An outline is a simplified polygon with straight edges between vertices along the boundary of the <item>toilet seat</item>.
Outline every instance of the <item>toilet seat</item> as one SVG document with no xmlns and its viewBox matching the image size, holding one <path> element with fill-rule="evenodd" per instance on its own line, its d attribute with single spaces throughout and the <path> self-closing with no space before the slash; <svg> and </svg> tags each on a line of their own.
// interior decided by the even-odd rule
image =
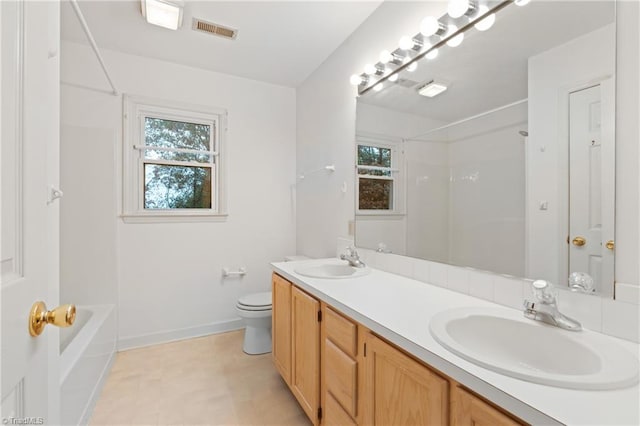
<svg viewBox="0 0 640 426">
<path fill-rule="evenodd" d="M 269 311 L 272 309 L 272 305 L 271 292 L 263 292 L 259 293 L 255 293 L 244 296 L 238 299 L 237 308 L 244 311 Z"/>
</svg>

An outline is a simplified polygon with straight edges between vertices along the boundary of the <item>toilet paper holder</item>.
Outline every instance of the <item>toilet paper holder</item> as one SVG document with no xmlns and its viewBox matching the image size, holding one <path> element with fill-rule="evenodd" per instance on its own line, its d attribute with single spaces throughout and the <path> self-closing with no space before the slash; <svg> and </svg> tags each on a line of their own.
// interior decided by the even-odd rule
<svg viewBox="0 0 640 426">
<path fill-rule="evenodd" d="M 227 267 L 223 267 L 222 269 L 222 273 L 223 277 L 240 276 L 240 277 L 246 275 L 247 272 L 246 267 L 239 267 L 238 270 L 233 271 L 229 268 Z"/>
</svg>

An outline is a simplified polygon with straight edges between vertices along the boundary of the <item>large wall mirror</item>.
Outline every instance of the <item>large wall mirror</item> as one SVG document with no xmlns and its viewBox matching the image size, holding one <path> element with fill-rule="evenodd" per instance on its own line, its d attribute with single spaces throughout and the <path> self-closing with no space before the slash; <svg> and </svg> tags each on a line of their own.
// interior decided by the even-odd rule
<svg viewBox="0 0 640 426">
<path fill-rule="evenodd" d="M 566 285 L 571 272 L 585 272 L 593 277 L 597 293 L 611 296 L 614 282 L 615 136 L 615 1 L 538 1 L 522 7 L 512 3 L 497 12 L 495 22 L 488 31 L 469 30 L 458 47 L 442 46 L 438 55 L 428 55 L 383 84 L 360 95 L 357 102 L 356 147 L 356 245 L 367 248 L 515 276 L 549 280 L 558 285 Z"/>
</svg>

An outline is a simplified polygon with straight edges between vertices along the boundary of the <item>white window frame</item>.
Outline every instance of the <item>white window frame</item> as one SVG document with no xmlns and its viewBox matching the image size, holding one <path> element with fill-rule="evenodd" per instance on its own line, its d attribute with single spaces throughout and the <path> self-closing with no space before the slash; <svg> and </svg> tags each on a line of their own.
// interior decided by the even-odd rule
<svg viewBox="0 0 640 426">
<path fill-rule="evenodd" d="M 186 104 L 137 96 L 125 95 L 123 101 L 123 172 L 122 176 L 123 198 L 123 210 L 122 217 L 125 222 L 139 223 L 156 222 L 222 221 L 227 218 L 226 201 L 226 184 L 225 173 L 226 159 L 224 155 L 227 129 L 227 113 L 226 109 Z M 211 168 L 212 187 L 213 195 L 211 200 L 212 208 L 208 209 L 197 208 L 189 209 L 144 209 L 144 163 L 171 164 L 172 160 L 144 160 L 145 150 L 157 150 L 157 147 L 145 147 L 145 119 L 149 117 L 184 122 L 209 125 L 212 129 L 209 155 L 211 159 L 210 163 L 192 162 L 175 162 L 175 164 Z M 178 152 L 187 152 L 191 150 L 181 150 Z"/>
<path fill-rule="evenodd" d="M 400 143 L 391 141 L 383 142 L 362 137 L 357 137 L 355 147 L 355 161 L 356 187 L 355 189 L 356 215 L 365 216 L 395 216 L 404 214 L 404 175 L 400 167 L 403 162 L 402 158 L 403 154 Z M 389 180 L 393 181 L 393 186 L 392 209 L 383 209 L 375 210 L 367 209 L 361 210 L 359 204 L 360 196 L 359 198 L 360 178 Z M 389 149 L 391 150 L 391 167 L 379 167 L 358 165 L 358 148 L 360 145 L 365 146 L 370 146 Z M 391 172 L 391 177 L 368 175 L 362 175 L 358 172 L 363 169 L 368 169 L 387 170 Z"/>
</svg>

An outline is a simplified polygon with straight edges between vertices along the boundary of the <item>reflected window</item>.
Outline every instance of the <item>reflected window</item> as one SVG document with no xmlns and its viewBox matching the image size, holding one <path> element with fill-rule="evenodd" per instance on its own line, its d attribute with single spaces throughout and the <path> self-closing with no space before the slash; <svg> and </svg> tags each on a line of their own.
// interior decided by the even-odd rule
<svg viewBox="0 0 640 426">
<path fill-rule="evenodd" d="M 389 213 L 395 210 L 395 188 L 397 184 L 396 176 L 397 172 L 393 165 L 396 163 L 394 147 L 380 144 L 366 143 L 357 144 L 357 180 L 358 184 L 357 193 L 357 210 L 360 212 L 372 212 Z"/>
</svg>

